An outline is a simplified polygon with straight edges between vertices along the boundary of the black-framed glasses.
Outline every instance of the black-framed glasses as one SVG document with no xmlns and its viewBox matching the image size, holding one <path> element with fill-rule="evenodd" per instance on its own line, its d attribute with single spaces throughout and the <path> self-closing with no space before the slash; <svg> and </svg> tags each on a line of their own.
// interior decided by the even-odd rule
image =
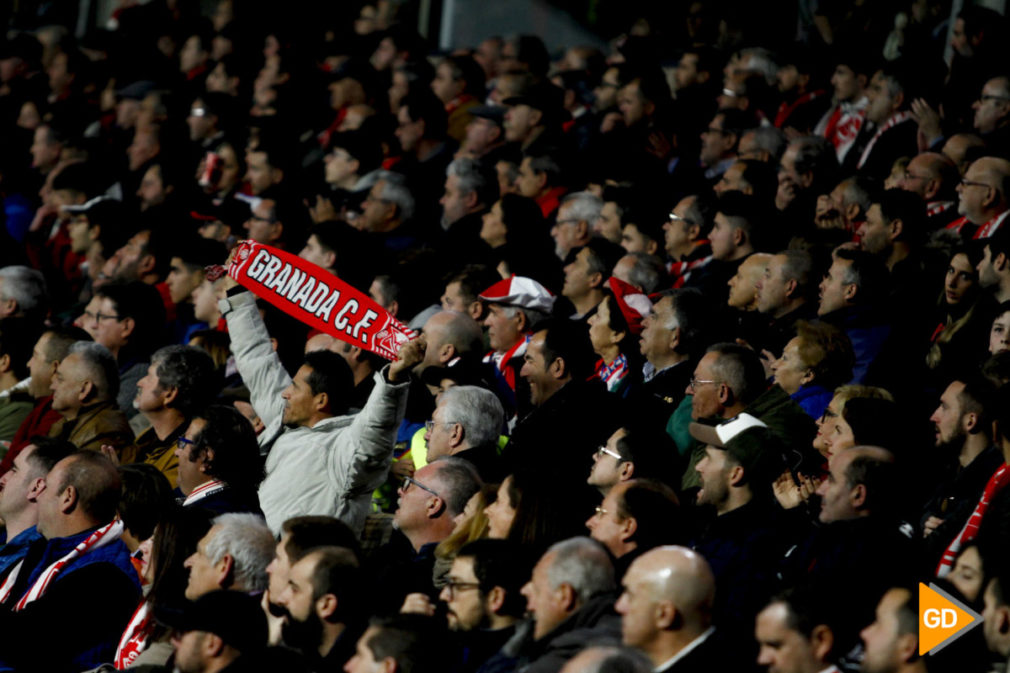
<svg viewBox="0 0 1010 673">
<path fill-rule="evenodd" d="M 423 490 L 437 497 L 441 498 L 441 495 L 436 491 L 409 476 L 405 476 L 401 486 L 401 491 L 406 493 L 412 484 Z"/>
<path fill-rule="evenodd" d="M 480 584 L 476 582 L 464 582 L 455 580 L 450 578 L 444 586 L 450 599 L 454 598 L 459 592 L 478 589 L 480 588 Z"/>
<path fill-rule="evenodd" d="M 120 320 L 120 316 L 116 315 L 104 314 L 100 312 L 94 313 L 88 311 L 84 311 L 84 315 L 89 319 L 98 322 L 100 322 L 107 319 Z"/>
</svg>

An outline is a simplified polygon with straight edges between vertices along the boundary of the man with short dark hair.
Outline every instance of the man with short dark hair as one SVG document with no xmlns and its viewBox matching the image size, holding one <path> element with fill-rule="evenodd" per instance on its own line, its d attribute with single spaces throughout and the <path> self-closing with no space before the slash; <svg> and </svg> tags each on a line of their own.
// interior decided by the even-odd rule
<svg viewBox="0 0 1010 673">
<path fill-rule="evenodd" d="M 739 140 L 743 132 L 757 125 L 753 115 L 739 110 L 724 109 L 717 112 L 701 135 L 701 142 L 700 160 L 702 168 L 705 169 L 704 176 L 711 184 L 716 183 L 731 165 L 736 162 Z"/>
<path fill-rule="evenodd" d="M 823 599 L 808 589 L 790 589 L 772 599 L 757 616 L 755 626 L 755 637 L 759 646 L 757 664 L 777 673 L 815 673 L 820 672 L 835 673 L 839 670 L 834 663 L 842 653 L 836 651 L 836 634 L 838 627 L 833 616 L 833 612 Z"/>
<path fill-rule="evenodd" d="M 675 485 L 680 468 L 676 446 L 664 431 L 643 428 L 637 424 L 627 424 L 616 429 L 608 439 L 593 452 L 593 463 L 587 483 L 597 488 L 604 497 L 611 489 L 621 483 L 636 479 L 645 479 Z"/>
<path fill-rule="evenodd" d="M 763 227 L 768 226 L 762 202 L 756 197 L 734 192 L 727 192 L 719 199 L 712 228 L 708 235 L 713 260 L 705 265 L 686 282 L 686 286 L 698 288 L 714 303 L 721 305 L 726 303 L 729 279 L 733 277 L 743 260 L 758 249 Z"/>
<path fill-rule="evenodd" d="M 992 418 L 995 392 L 985 379 L 963 375 L 949 384 L 940 397 L 939 403 L 929 420 L 934 425 L 936 448 L 943 452 L 938 456 L 945 467 L 935 490 L 923 510 L 920 523 L 925 541 L 926 567 L 933 571 L 943 551 L 961 530 L 978 502 L 989 479 L 1003 464 L 1002 450 L 993 442 Z"/>
<path fill-rule="evenodd" d="M 194 411 L 183 433 L 178 436 L 174 452 L 177 462 L 178 487 L 183 496 L 182 506 L 195 506 L 220 514 L 232 512 L 249 512 L 261 515 L 257 490 L 264 475 L 255 432 L 246 418 L 233 406 L 211 405 Z"/>
<path fill-rule="evenodd" d="M 998 304 L 1010 300 L 1010 228 L 999 230 L 992 236 L 983 242 L 983 257 L 976 267 L 979 277 L 979 284 L 990 292 Z"/>
<path fill-rule="evenodd" d="M 44 488 L 45 477 L 57 462 L 77 451 L 73 444 L 35 435 L 13 461 L 13 467 L 0 478 L 0 517 L 4 522 L 3 545 L 0 549 L 0 573 L 4 573 L 25 557 L 30 545 L 43 536 L 37 531 L 38 515 L 38 504 L 32 497 Z"/>
<path fill-rule="evenodd" d="M 685 543 L 686 534 L 678 520 L 682 516 L 679 501 L 673 489 L 664 483 L 649 479 L 633 479 L 618 484 L 611 488 L 586 524 L 592 538 L 602 543 L 615 558 L 615 576 L 619 579 L 624 575 L 631 562 L 647 551 L 661 545 Z"/>
<path fill-rule="evenodd" d="M 887 63 L 873 74 L 865 90 L 868 103 L 866 109 L 866 122 L 855 141 L 853 150 L 847 154 L 844 164 L 847 169 L 856 169 L 862 174 L 882 181 L 890 175 L 892 166 L 897 158 L 914 156 L 918 149 L 917 138 L 918 126 L 913 118 L 910 108 L 912 102 L 920 93 L 912 71 L 907 65 L 897 61 Z"/>
<path fill-rule="evenodd" d="M 354 552 L 346 548 L 333 546 L 315 547 L 291 566 L 286 587 L 277 598 L 277 603 L 285 612 L 282 628 L 284 643 L 302 653 L 319 670 L 340 670 L 353 655 L 355 642 L 361 631 L 357 614 L 362 590 L 359 564 Z"/>
<path fill-rule="evenodd" d="M 213 673 L 226 670 L 245 670 L 262 666 L 279 665 L 289 662 L 282 657 L 264 659 L 267 636 L 266 621 L 254 598 L 234 592 L 214 591 L 177 611 L 163 608 L 155 610 L 155 618 L 175 634 L 171 642 L 174 649 L 175 670 L 179 673 Z"/>
<path fill-rule="evenodd" d="M 484 215 L 498 198 L 498 184 L 494 175 L 477 159 L 462 157 L 454 159 L 447 167 L 443 196 L 438 200 L 442 207 L 441 226 L 445 233 L 441 246 L 445 264 L 451 268 L 458 268 L 461 260 L 472 258 L 474 248 L 480 244 L 480 234 Z"/>
<path fill-rule="evenodd" d="M 598 378 L 589 381 L 596 358 L 585 327 L 578 323 L 564 319 L 550 319 L 535 326 L 525 353 L 521 375 L 530 385 L 532 410 L 518 421 L 504 455 L 505 461 L 514 467 L 537 464 L 539 470 L 558 476 L 559 484 L 570 484 L 584 491 L 586 487 L 581 470 L 573 470 L 572 465 L 586 465 L 585 447 L 598 445 L 610 435 L 616 422 L 606 410 L 610 405 L 604 385 Z"/>
<path fill-rule="evenodd" d="M 424 357 L 417 341 L 406 344 L 399 360 L 375 376 L 376 384 L 365 408 L 354 417 L 344 416 L 354 383 L 346 362 L 337 354 L 324 351 L 309 353 L 293 379 L 288 375 L 273 348 L 253 296 L 228 278 L 224 284 L 228 295 L 217 304 L 228 323 L 237 367 L 252 393 L 251 403 L 267 427 L 258 439 L 261 447 L 271 447 L 266 463 L 266 476 L 259 489 L 260 504 L 272 530 L 279 530 L 284 520 L 298 514 L 327 513 L 343 519 L 357 532 L 363 526 L 370 493 L 382 483 L 391 456 L 396 430 L 404 413 L 408 371 Z"/>
<path fill-rule="evenodd" d="M 393 617 L 373 619 L 365 632 L 358 640 L 354 654 L 344 667 L 345 673 L 367 673 L 381 669 L 389 673 L 437 673 L 443 669 L 444 642 L 441 632 L 428 617 L 416 615 L 397 615 Z"/>
<path fill-rule="evenodd" d="M 0 612 L 0 625 L 7 638 L 0 661 L 4 666 L 19 670 L 34 669 L 41 665 L 47 670 L 60 671 L 86 670 L 112 660 L 121 635 L 141 596 L 138 576 L 131 563 L 129 551 L 120 538 L 123 524 L 115 518 L 121 483 L 115 466 L 104 456 L 96 452 L 79 452 L 59 460 L 29 496 L 38 510 L 38 531 L 43 537 L 32 544 L 23 560 L 3 575 L 4 582 L 0 600 L 7 609 Z M 43 653 L 39 649 L 39 635 L 82 606 L 87 606 L 89 618 L 80 620 L 71 632 L 47 640 Z"/>
<path fill-rule="evenodd" d="M 860 632 L 864 650 L 862 670 L 866 673 L 925 673 L 929 670 L 925 657 L 920 654 L 920 610 L 918 598 L 914 590 L 902 587 L 889 588 L 876 606 L 874 621 Z"/>
<path fill-rule="evenodd" d="M 812 300 L 816 280 L 819 276 L 814 267 L 814 260 L 807 250 L 786 250 L 771 256 L 765 270 L 755 285 L 756 292 L 757 310 L 770 319 L 770 325 L 764 336 L 762 347 L 774 354 L 781 353 L 786 344 L 795 336 L 796 324 L 799 320 L 812 320 L 816 313 L 816 305 Z"/>
<path fill-rule="evenodd" d="M 565 278 L 561 293 L 574 307 L 575 313 L 569 317 L 574 320 L 585 321 L 595 314 L 598 305 L 605 295 L 605 283 L 612 274 L 612 270 L 620 255 L 620 248 L 603 239 L 591 239 L 583 246 L 573 249 L 568 256 L 568 262 L 564 267 Z"/>
</svg>

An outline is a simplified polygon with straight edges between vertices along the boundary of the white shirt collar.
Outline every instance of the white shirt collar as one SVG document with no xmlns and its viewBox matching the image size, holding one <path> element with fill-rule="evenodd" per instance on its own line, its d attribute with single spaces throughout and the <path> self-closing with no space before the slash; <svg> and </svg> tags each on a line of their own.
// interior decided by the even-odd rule
<svg viewBox="0 0 1010 673">
<path fill-rule="evenodd" d="M 706 631 L 680 650 L 672 657 L 654 669 L 656 673 L 667 670 L 699 646 L 714 633 L 715 627 L 711 625 Z"/>
</svg>

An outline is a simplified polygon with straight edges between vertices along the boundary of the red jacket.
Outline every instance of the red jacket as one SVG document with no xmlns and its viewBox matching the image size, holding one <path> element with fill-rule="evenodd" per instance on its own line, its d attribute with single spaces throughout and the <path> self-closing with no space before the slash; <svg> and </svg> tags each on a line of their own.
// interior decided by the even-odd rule
<svg viewBox="0 0 1010 673">
<path fill-rule="evenodd" d="M 47 436 L 52 425 L 63 417 L 52 409 L 52 396 L 47 396 L 39 401 L 22 423 L 15 434 L 10 447 L 0 463 L 0 477 L 10 470 L 17 455 L 23 448 L 29 444 L 29 440 L 35 435 Z"/>
</svg>

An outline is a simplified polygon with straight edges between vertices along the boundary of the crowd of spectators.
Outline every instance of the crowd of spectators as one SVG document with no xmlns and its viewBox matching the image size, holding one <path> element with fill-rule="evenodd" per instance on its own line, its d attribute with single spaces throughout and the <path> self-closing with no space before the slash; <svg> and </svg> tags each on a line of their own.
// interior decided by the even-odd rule
<svg viewBox="0 0 1010 673">
<path fill-rule="evenodd" d="M 781 673 L 1003 670 L 1010 655 L 1010 82 L 1003 15 L 968 2 L 672 2 L 662 16 L 632 17 L 598 2 L 627 29 L 602 49 L 572 44 L 552 55 L 538 35 L 494 37 L 441 52 L 417 32 L 420 2 L 380 0 L 329 3 L 123 2 L 101 28 L 58 3 L 15 2 L 0 53 L 0 671 L 296 671 L 364 673 L 684 673 L 741 669 Z M 417 333 L 390 362 L 361 343 L 308 327 L 216 269 L 244 239 L 298 255 L 319 277 L 355 288 Z M 933 583 L 983 615 L 983 625 L 934 654 L 919 655 L 919 582 Z"/>
</svg>

